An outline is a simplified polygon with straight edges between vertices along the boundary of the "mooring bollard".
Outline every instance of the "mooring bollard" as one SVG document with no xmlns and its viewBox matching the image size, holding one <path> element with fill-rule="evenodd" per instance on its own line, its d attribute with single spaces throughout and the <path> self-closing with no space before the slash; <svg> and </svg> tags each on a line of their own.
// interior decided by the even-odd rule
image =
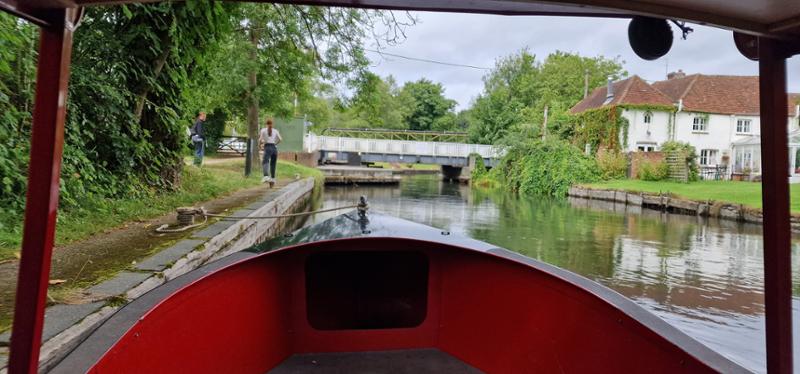
<svg viewBox="0 0 800 374">
<path fill-rule="evenodd" d="M 202 215 L 202 211 L 200 208 L 192 207 L 180 207 L 176 209 L 177 213 L 177 218 L 178 224 L 182 226 L 186 226 L 191 225 L 195 223 L 195 216 Z"/>
</svg>

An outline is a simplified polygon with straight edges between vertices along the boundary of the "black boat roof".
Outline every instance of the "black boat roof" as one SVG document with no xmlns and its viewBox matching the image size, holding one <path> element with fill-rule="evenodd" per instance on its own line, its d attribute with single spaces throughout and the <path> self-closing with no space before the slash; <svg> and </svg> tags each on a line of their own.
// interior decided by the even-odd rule
<svg viewBox="0 0 800 374">
<path fill-rule="evenodd" d="M 494 245 L 459 235 L 452 234 L 448 231 L 435 228 L 377 212 L 371 212 L 362 216 L 355 210 L 300 229 L 292 233 L 277 237 L 245 250 L 254 253 L 260 253 L 295 245 L 323 241 L 349 238 L 374 237 L 404 238 L 434 242 L 471 249 L 476 251 L 487 252 L 499 248 Z"/>
</svg>

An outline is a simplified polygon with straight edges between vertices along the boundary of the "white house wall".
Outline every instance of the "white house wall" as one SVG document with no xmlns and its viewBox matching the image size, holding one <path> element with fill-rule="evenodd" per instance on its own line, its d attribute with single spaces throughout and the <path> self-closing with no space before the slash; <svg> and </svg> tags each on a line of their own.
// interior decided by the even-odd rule
<svg viewBox="0 0 800 374">
<path fill-rule="evenodd" d="M 760 118 L 757 116 L 739 116 L 716 114 L 708 114 L 689 112 L 678 112 L 676 115 L 676 125 L 675 140 L 689 143 L 695 147 L 698 153 L 704 149 L 710 149 L 717 150 L 717 157 L 713 162 L 709 161 L 710 165 L 719 164 L 723 155 L 731 155 L 731 143 L 738 140 L 760 135 Z M 747 134 L 736 132 L 737 122 L 740 119 L 751 120 L 751 132 Z M 707 116 L 706 131 L 693 131 L 694 118 L 698 116 Z"/>
<path fill-rule="evenodd" d="M 652 111 L 651 124 L 644 123 L 645 111 L 637 109 L 624 109 L 622 115 L 629 121 L 628 134 L 628 144 L 621 143 L 626 151 L 637 151 L 639 144 L 653 144 L 658 149 L 660 145 L 669 139 L 669 121 L 670 113 L 664 112 Z M 623 137 L 624 133 L 619 135 Z"/>
</svg>

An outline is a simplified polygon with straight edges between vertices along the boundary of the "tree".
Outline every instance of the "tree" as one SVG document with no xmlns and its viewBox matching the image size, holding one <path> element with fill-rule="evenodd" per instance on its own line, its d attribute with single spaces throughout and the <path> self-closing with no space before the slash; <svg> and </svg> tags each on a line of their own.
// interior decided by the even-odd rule
<svg viewBox="0 0 800 374">
<path fill-rule="evenodd" d="M 401 104 L 405 107 L 405 122 L 410 130 L 430 131 L 435 129 L 442 130 L 441 126 L 455 124 L 454 120 L 452 121 L 441 118 L 451 113 L 456 104 L 455 100 L 447 99 L 444 95 L 444 89 L 440 83 L 434 83 L 424 78 L 414 82 L 406 83 L 401 90 L 400 95 Z"/>
<path fill-rule="evenodd" d="M 398 99 L 399 91 L 393 77 L 389 76 L 385 79 L 371 72 L 365 72 L 351 83 L 355 88 L 355 93 L 351 101 L 350 109 L 355 120 L 350 124 L 359 127 L 366 127 L 392 129 L 399 129 L 406 128 L 403 110 Z"/>
<path fill-rule="evenodd" d="M 231 33 L 212 58 L 210 79 L 197 82 L 198 92 L 213 92 L 218 99 L 207 101 L 216 105 L 224 105 L 233 113 L 247 112 L 249 137 L 256 138 L 259 125 L 258 117 L 262 112 L 278 116 L 292 116 L 303 101 L 314 101 L 314 82 L 318 79 L 339 81 L 362 71 L 367 65 L 362 46 L 363 40 L 370 35 L 381 43 L 394 43 L 402 39 L 402 28 L 414 24 L 416 20 L 410 15 L 404 24 L 393 13 L 358 9 L 272 4 L 246 4 L 239 7 L 232 20 L 233 24 L 238 25 L 237 32 Z M 385 32 L 378 34 L 376 24 L 381 24 Z M 252 158 L 258 161 L 258 150 L 254 148 Z"/>
<path fill-rule="evenodd" d="M 0 145 L 0 206 L 0 217 L 5 212 L 17 212 L 22 207 L 26 184 L 26 170 L 28 163 L 30 124 L 34 89 L 37 34 L 37 28 L 6 13 L 0 13 Z M 1 229 L 4 222 L 0 222 Z"/>
<path fill-rule="evenodd" d="M 545 106 L 550 118 L 559 118 L 583 97 L 585 75 L 588 71 L 590 88 L 605 84 L 607 78 L 618 79 L 626 75 L 618 59 L 608 59 L 602 56 L 594 57 L 586 57 L 558 51 L 550 55 L 541 63 L 525 49 L 517 53 L 499 60 L 492 71 L 484 78 L 484 91 L 475 101 L 471 109 L 472 117 L 469 129 L 471 141 L 491 144 L 504 141 L 503 137 L 510 136 L 518 137 L 521 132 L 535 138 L 541 136 Z M 565 133 L 564 129 L 559 128 L 559 133 Z"/>
</svg>

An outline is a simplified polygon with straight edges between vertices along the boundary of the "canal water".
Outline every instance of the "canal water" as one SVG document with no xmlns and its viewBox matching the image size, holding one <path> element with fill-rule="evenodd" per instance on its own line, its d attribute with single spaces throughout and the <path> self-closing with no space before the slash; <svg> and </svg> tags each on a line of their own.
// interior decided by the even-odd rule
<svg viewBox="0 0 800 374">
<path fill-rule="evenodd" d="M 578 199 L 555 200 L 546 198 L 526 198 L 507 193 L 478 191 L 462 185 L 442 182 L 434 175 L 406 177 L 398 186 L 325 187 L 322 208 L 353 204 L 361 194 L 368 198 L 371 209 L 491 243 L 579 274 L 603 284 L 621 293 L 698 340 L 753 371 L 765 372 L 765 352 L 762 237 L 760 226 L 680 215 L 673 215 L 611 203 Z M 800 265 L 796 246 L 793 251 L 794 314 L 797 327 L 800 307 Z M 309 224 L 329 218 L 336 213 L 314 217 Z M 800 354 L 799 341 L 795 343 L 796 358 Z M 800 329 L 795 328 L 795 338 L 800 334 Z"/>
</svg>

